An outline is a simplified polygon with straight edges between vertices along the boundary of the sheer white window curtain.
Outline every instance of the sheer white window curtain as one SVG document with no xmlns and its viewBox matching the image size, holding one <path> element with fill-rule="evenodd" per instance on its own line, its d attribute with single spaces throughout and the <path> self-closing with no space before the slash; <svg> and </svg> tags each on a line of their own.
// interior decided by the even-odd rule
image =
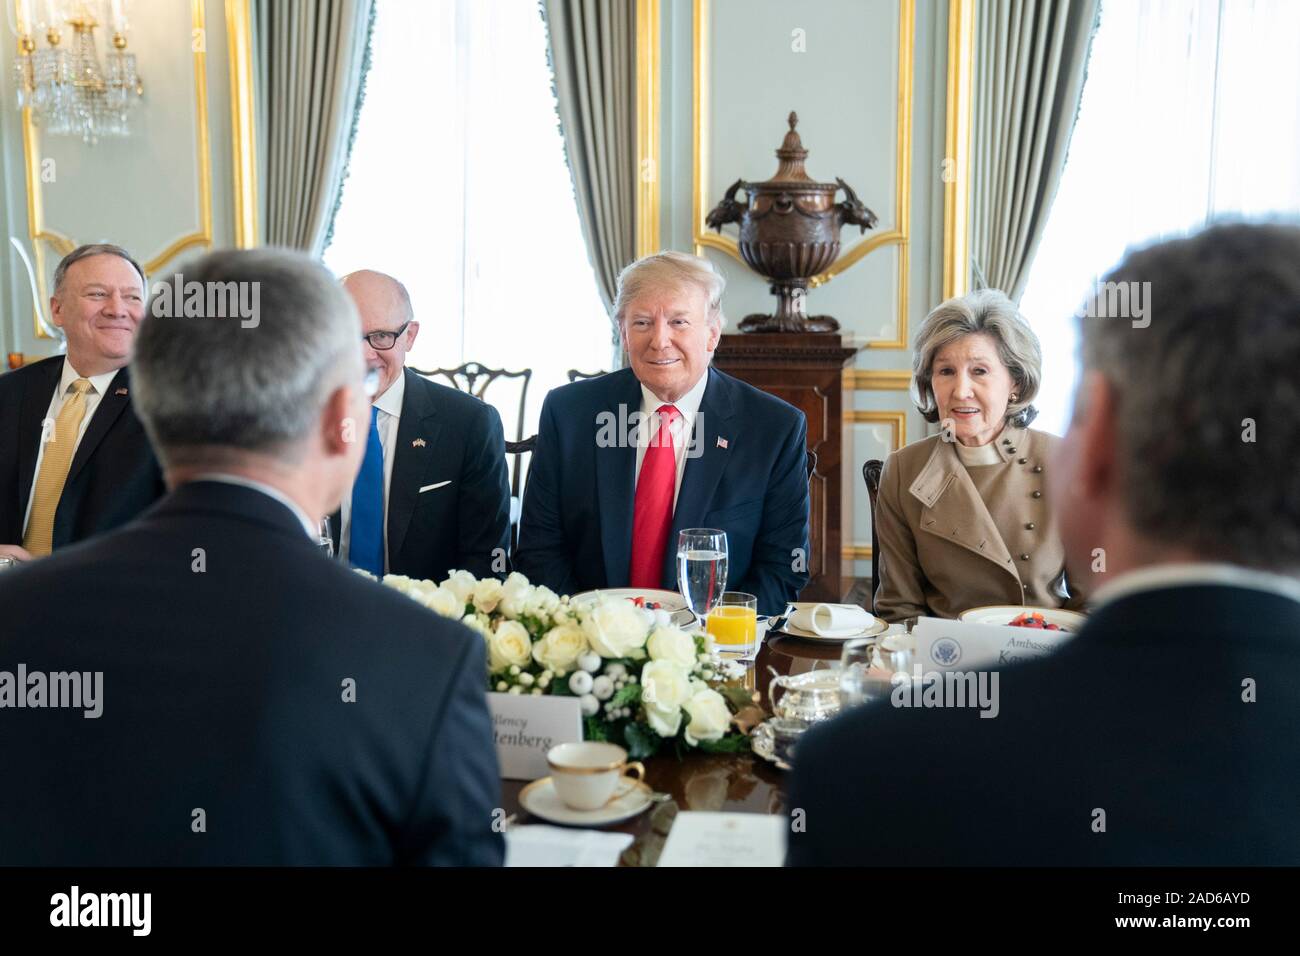
<svg viewBox="0 0 1300 956">
<path fill-rule="evenodd" d="M 1036 403 L 1042 412 L 1035 426 L 1060 434 L 1066 428 L 1077 370 L 1074 314 L 1091 284 L 1121 259 L 1126 248 L 1200 227 L 1215 218 L 1300 213 L 1300 60 L 1295 56 L 1300 34 L 1300 3 L 1287 0 L 1105 0 L 1093 45 L 1078 120 L 1061 184 L 1020 307 L 1041 338 L 1044 350 L 1044 385 Z"/>
<path fill-rule="evenodd" d="M 609 322 L 600 300 L 581 233 L 555 107 L 544 26 L 537 0 L 377 0 L 371 66 L 347 179 L 325 263 L 338 275 L 366 267 L 390 273 L 407 285 L 421 329 L 407 364 L 426 369 L 476 361 L 491 367 L 534 370 L 524 434 L 534 434 L 544 392 L 567 381 L 566 371 L 610 369 Z M 519 394 L 500 381 L 486 394 L 502 415 L 507 438 L 514 438 Z"/>
</svg>

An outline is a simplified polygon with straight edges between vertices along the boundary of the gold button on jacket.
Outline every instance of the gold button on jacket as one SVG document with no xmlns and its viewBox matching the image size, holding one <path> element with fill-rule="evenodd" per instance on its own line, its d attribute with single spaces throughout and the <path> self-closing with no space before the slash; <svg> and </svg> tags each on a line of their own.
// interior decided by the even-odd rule
<svg viewBox="0 0 1300 956">
<path fill-rule="evenodd" d="M 880 578 L 876 592 L 876 613 L 890 622 L 916 616 L 955 617 L 968 608 L 999 604 L 1081 608 L 1085 597 L 1076 583 L 1065 580 L 1063 550 L 1046 491 L 1046 472 L 1058 437 L 1040 431 L 1008 426 L 993 444 L 1001 463 L 973 467 L 979 482 L 961 461 L 953 444 L 935 436 L 911 444 L 891 455 L 884 465 L 875 516 Z"/>
</svg>

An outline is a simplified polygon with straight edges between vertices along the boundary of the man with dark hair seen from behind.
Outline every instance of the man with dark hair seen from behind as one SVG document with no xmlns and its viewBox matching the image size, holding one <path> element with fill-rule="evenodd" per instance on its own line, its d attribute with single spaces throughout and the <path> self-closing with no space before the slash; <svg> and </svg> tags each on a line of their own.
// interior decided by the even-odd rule
<svg viewBox="0 0 1300 956">
<path fill-rule="evenodd" d="M 297 252 L 261 249 L 212 253 L 182 270 L 189 281 L 258 283 L 261 316 L 251 328 L 234 318 L 152 316 L 142 325 L 134 359 L 136 404 L 164 467 L 169 493 L 143 516 L 116 531 L 0 575 L 0 606 L 11 629 L 0 642 L 4 660 L 49 672 L 103 673 L 96 717 L 81 709 L 29 707 L 4 711 L 6 786 L 0 788 L 0 865 L 497 865 L 503 860 L 503 838 L 493 827 L 500 783 L 484 689 L 485 659 L 481 637 L 327 558 L 316 541 L 320 518 L 335 509 L 360 466 L 369 402 L 356 307 L 323 268 Z"/>
<path fill-rule="evenodd" d="M 789 838 L 792 864 L 1156 865 L 1213 866 L 1300 864 L 1300 817 L 1293 811 L 1300 782 L 1300 477 L 1300 229 L 1280 224 L 1229 224 L 1133 252 L 1105 279 L 1098 298 L 1120 283 L 1148 297 L 1147 317 L 1117 315 L 1096 299 L 1081 312 L 1083 372 L 1067 437 L 1048 471 L 1071 572 L 1089 582 L 1090 618 L 1073 639 L 1051 657 L 1002 670 L 998 717 L 984 720 L 974 708 L 895 709 L 886 701 L 859 708 L 812 732 L 798 747 L 789 806 L 804 811 L 804 829 Z"/>
</svg>

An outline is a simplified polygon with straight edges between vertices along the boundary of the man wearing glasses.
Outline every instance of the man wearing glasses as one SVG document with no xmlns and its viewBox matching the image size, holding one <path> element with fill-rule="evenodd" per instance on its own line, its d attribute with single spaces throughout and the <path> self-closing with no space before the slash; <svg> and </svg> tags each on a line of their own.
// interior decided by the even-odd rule
<svg viewBox="0 0 1300 956">
<path fill-rule="evenodd" d="M 473 396 L 436 384 L 405 368 L 405 359 L 419 332 L 407 291 L 398 279 L 365 269 L 345 276 L 341 283 L 358 308 L 362 321 L 364 357 L 368 368 L 379 377 L 368 423 L 364 423 L 366 451 L 358 478 L 329 523 L 338 553 L 355 566 L 380 576 L 387 573 L 440 581 L 452 570 L 464 569 L 479 577 L 504 576 L 509 536 L 509 489 L 502 423 L 496 410 Z"/>
</svg>

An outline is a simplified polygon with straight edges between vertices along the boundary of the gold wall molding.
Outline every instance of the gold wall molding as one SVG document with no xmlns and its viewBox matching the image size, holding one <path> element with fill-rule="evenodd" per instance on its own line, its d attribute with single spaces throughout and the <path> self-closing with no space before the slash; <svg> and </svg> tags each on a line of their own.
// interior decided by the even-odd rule
<svg viewBox="0 0 1300 956">
<path fill-rule="evenodd" d="M 876 249 L 893 244 L 898 245 L 898 310 L 897 335 L 893 338 L 865 342 L 864 348 L 907 349 L 911 188 L 911 138 L 914 95 L 915 0 L 899 0 L 898 92 L 896 110 L 896 170 L 894 227 L 863 240 L 838 258 L 829 269 L 809 280 L 812 288 L 825 284 L 854 265 Z M 743 263 L 736 240 L 722 234 L 710 232 L 704 224 L 709 202 L 707 194 L 710 151 L 705 131 L 710 129 L 709 79 L 709 32 L 711 21 L 711 0 L 693 0 L 693 190 L 693 238 L 696 254 L 702 254 L 705 247 L 717 249 Z"/>
<path fill-rule="evenodd" d="M 636 256 L 640 258 L 660 251 L 660 188 L 661 56 L 660 0 L 636 0 L 636 123 L 637 177 L 635 218 Z"/>
<path fill-rule="evenodd" d="M 854 409 L 844 412 L 846 424 L 888 424 L 891 430 L 891 452 L 899 450 L 906 444 L 906 411 L 871 411 Z M 842 558 L 852 560 L 869 560 L 872 556 L 872 550 L 869 544 L 850 544 L 842 547 Z"/>
<path fill-rule="evenodd" d="M 234 245 L 239 248 L 258 246 L 258 198 L 252 54 L 251 0 L 225 0 L 230 75 L 234 222 Z"/>
<path fill-rule="evenodd" d="M 901 410 L 893 411 L 877 411 L 852 409 L 844 412 L 844 419 L 846 424 L 888 424 L 891 429 L 891 452 L 898 450 L 906 445 L 906 412 Z"/>
<path fill-rule="evenodd" d="M 949 6 L 945 152 L 943 168 L 944 196 L 943 299 L 965 294 L 969 284 L 969 237 L 971 116 L 973 103 L 972 78 L 975 38 L 975 0 L 950 0 Z"/>
<path fill-rule="evenodd" d="M 912 372 L 905 370 L 876 370 L 846 369 L 843 375 L 843 386 L 846 390 L 883 391 L 909 391 L 912 379 Z"/>
</svg>

